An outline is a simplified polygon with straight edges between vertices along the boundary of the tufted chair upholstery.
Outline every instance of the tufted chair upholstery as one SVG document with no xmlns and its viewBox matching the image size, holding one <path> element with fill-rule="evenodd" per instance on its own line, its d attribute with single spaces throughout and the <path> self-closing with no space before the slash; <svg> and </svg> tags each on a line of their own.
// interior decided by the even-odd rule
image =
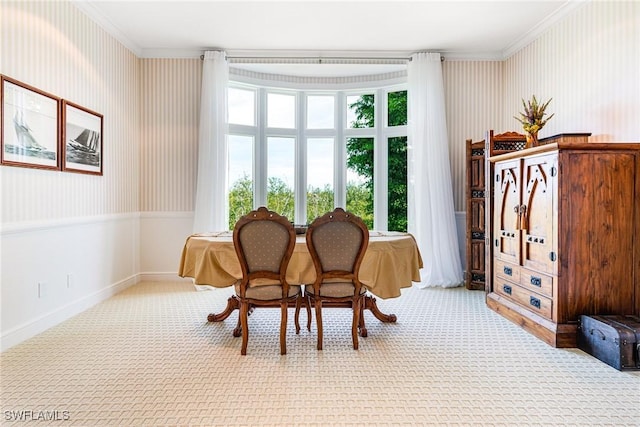
<svg viewBox="0 0 640 427">
<path fill-rule="evenodd" d="M 328 213 L 316 219 L 309 227 L 307 231 L 306 240 L 316 271 L 316 279 L 313 285 L 305 285 L 305 296 L 308 308 L 312 304 L 315 308 L 318 333 L 317 348 L 322 351 L 323 340 L 322 317 L 322 306 L 324 301 L 333 305 L 350 307 L 353 312 L 352 337 L 354 349 L 358 349 L 358 329 L 361 323 L 366 290 L 359 280 L 359 269 L 369 242 L 369 233 L 363 221 L 357 216 L 340 208 L 336 208 L 333 212 Z M 309 316 L 307 326 L 309 330 L 311 321 Z"/>
<path fill-rule="evenodd" d="M 295 230 L 287 218 L 268 210 L 263 206 L 239 219 L 234 228 L 233 237 L 234 246 L 241 266 L 242 278 L 234 286 L 240 304 L 239 326 L 242 336 L 241 354 L 246 355 L 248 340 L 248 314 L 255 307 L 281 307 L 281 325 L 280 336 L 281 354 L 286 354 L 286 341 L 287 309 L 290 301 L 296 301 L 296 333 L 299 333 L 298 316 L 302 300 L 301 285 L 289 285 L 286 280 L 286 270 L 295 246 Z"/>
</svg>

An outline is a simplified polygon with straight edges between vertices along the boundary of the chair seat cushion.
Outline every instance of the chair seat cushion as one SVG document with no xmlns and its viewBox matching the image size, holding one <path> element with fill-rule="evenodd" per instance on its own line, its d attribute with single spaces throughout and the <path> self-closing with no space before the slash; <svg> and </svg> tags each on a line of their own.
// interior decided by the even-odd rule
<svg viewBox="0 0 640 427">
<path fill-rule="evenodd" d="M 355 288 L 352 282 L 324 282 L 320 287 L 320 296 L 322 297 L 339 298 L 350 297 L 354 295 L 354 290 Z M 305 292 L 309 294 L 314 295 L 314 290 L 313 285 L 305 285 Z M 362 285 L 360 292 L 361 296 L 366 293 L 366 288 Z"/>
<path fill-rule="evenodd" d="M 246 298 L 265 301 L 274 300 L 282 299 L 282 286 L 278 285 L 263 285 L 259 286 L 251 286 L 246 289 Z M 288 296 L 292 297 L 301 292 L 301 285 L 289 285 L 289 292 Z M 238 281 L 235 285 L 236 294 L 240 294 L 240 285 Z"/>
</svg>

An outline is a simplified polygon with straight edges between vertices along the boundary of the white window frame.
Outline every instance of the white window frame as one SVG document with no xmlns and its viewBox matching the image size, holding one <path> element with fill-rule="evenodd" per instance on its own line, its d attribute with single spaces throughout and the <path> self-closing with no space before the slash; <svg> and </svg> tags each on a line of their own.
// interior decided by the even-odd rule
<svg viewBox="0 0 640 427">
<path fill-rule="evenodd" d="M 384 231 L 388 229 L 388 139 L 394 137 L 407 136 L 407 125 L 389 127 L 387 121 L 388 93 L 408 90 L 406 84 L 397 84 L 371 89 L 345 90 L 317 90 L 283 89 L 231 81 L 228 86 L 240 89 L 253 90 L 256 95 L 254 116 L 256 120 L 255 126 L 229 124 L 229 134 L 252 136 L 254 141 L 253 176 L 254 208 L 267 205 L 267 141 L 269 137 L 287 137 L 295 139 L 294 192 L 294 219 L 295 223 L 306 222 L 307 208 L 306 204 L 307 190 L 307 142 L 309 138 L 334 138 L 334 207 L 346 207 L 347 159 L 346 140 L 353 137 L 374 138 L 374 229 Z M 279 93 L 295 96 L 295 129 L 267 128 L 267 93 Z M 306 129 L 308 95 L 334 95 L 334 129 Z M 374 94 L 375 126 L 371 128 L 347 128 L 347 96 L 357 95 Z"/>
</svg>

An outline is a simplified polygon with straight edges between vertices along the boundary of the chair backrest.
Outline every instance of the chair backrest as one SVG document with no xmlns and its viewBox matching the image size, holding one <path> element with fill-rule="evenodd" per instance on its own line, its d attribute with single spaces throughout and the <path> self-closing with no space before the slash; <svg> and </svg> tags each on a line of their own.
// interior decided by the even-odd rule
<svg viewBox="0 0 640 427">
<path fill-rule="evenodd" d="M 295 231 L 293 226 L 286 217 L 268 210 L 263 206 L 238 219 L 234 228 L 233 237 L 234 246 L 241 266 L 243 277 L 246 281 L 258 278 L 266 278 L 278 280 L 284 284 L 287 267 L 295 246 Z"/>
<path fill-rule="evenodd" d="M 314 220 L 307 230 L 306 241 L 315 266 L 317 275 L 323 274 L 324 278 L 339 277 L 349 273 L 357 277 L 361 263 L 368 245 L 369 237 L 368 229 L 361 218 L 349 212 L 345 212 L 341 207 Z"/>
</svg>

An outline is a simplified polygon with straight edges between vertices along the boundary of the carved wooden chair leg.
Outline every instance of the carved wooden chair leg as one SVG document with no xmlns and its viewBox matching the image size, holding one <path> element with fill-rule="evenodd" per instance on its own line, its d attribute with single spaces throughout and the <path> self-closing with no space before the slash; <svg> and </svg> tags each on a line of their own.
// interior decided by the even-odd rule
<svg viewBox="0 0 640 427">
<path fill-rule="evenodd" d="M 322 350 L 323 344 L 323 330 L 321 310 L 322 301 L 320 299 L 316 299 L 315 302 L 316 319 L 317 329 L 317 350 Z"/>
<path fill-rule="evenodd" d="M 242 336 L 242 323 L 241 325 L 242 313 L 240 308 L 240 304 L 239 303 L 238 311 L 239 313 L 237 321 L 237 324 L 232 333 L 234 337 L 238 337 Z"/>
<path fill-rule="evenodd" d="M 361 308 L 360 310 L 361 302 L 361 297 L 355 297 L 353 301 L 353 309 L 352 334 L 353 346 L 354 350 L 358 350 L 358 327 L 360 323 L 360 318 Z"/>
<path fill-rule="evenodd" d="M 360 315 L 359 313 L 360 318 L 359 322 L 360 334 L 361 337 L 367 337 L 368 335 L 365 323 L 364 312 L 365 306 L 365 302 L 364 297 L 363 297 L 360 302 Z"/>
<path fill-rule="evenodd" d="M 311 331 L 311 317 L 312 319 L 311 310 L 311 299 L 307 294 L 305 297 L 305 303 L 307 314 L 307 327 L 308 331 Z"/>
<path fill-rule="evenodd" d="M 302 298 L 301 294 L 296 297 L 295 318 L 294 320 L 295 324 L 296 334 L 299 334 L 300 330 L 299 315 L 301 307 Z"/>
<path fill-rule="evenodd" d="M 285 301 L 281 303 L 281 318 L 280 337 L 281 355 L 286 355 L 286 331 L 287 323 L 288 307 L 288 303 Z"/>
<path fill-rule="evenodd" d="M 248 303 L 240 303 L 240 316 L 242 332 L 242 340 L 241 355 L 246 355 L 247 351 L 248 337 L 248 309 L 249 311 Z"/>
</svg>

